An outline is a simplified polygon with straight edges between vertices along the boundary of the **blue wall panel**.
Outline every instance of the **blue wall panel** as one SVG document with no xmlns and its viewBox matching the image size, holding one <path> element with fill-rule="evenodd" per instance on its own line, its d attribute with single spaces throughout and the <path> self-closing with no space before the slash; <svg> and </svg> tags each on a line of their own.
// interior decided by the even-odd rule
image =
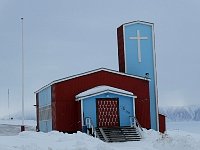
<svg viewBox="0 0 200 150">
<path fill-rule="evenodd" d="M 39 107 L 48 106 L 46 105 L 51 105 L 51 86 L 48 87 L 40 92 L 39 93 Z"/>
<path fill-rule="evenodd" d="M 133 103 L 133 98 L 121 96 L 119 98 L 119 103 L 120 119 L 120 126 L 130 126 L 130 116 L 134 116 Z"/>
<path fill-rule="evenodd" d="M 48 119 L 50 120 L 39 121 L 40 131 L 44 132 L 48 132 L 52 131 L 52 119 Z"/>
<path fill-rule="evenodd" d="M 39 93 L 39 110 L 41 110 L 47 108 L 49 106 L 50 106 L 49 108 L 51 109 L 51 86 L 48 87 L 40 92 Z M 39 127 L 40 131 L 45 132 L 53 131 L 52 130 L 52 115 L 51 110 L 50 111 L 46 111 L 46 113 L 42 113 L 42 114 L 40 112 L 40 116 L 43 115 L 42 116 L 42 118 L 46 118 L 45 119 L 41 119 L 41 117 L 40 117 L 39 118 L 40 119 L 39 122 Z"/>
<path fill-rule="evenodd" d="M 96 116 L 97 118 L 96 109 L 96 99 L 99 98 L 119 98 L 119 112 L 120 122 L 120 126 L 130 126 L 129 116 L 134 116 L 133 104 L 133 100 L 134 98 L 126 96 L 124 96 L 116 94 L 108 93 L 104 93 L 106 94 L 102 94 L 88 98 L 84 99 L 83 102 L 83 106 L 84 118 L 86 117 L 90 117 L 94 126 L 97 127 L 97 121 Z"/>
</svg>

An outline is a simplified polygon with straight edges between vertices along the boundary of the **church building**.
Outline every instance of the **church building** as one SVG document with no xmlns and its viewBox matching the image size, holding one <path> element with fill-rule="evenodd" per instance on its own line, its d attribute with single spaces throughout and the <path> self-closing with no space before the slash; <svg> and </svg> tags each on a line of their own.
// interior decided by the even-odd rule
<svg viewBox="0 0 200 150">
<path fill-rule="evenodd" d="M 47 132 L 54 130 L 71 133 L 79 131 L 86 132 L 92 134 L 98 134 L 103 137 L 105 141 L 108 140 L 105 136 L 108 128 L 113 129 L 115 128 L 121 131 L 128 127 L 141 126 L 142 128 L 153 129 L 161 132 L 165 132 L 165 116 L 159 114 L 158 107 L 157 75 L 156 68 L 155 40 L 154 37 L 154 26 L 152 23 L 141 21 L 135 21 L 126 23 L 117 28 L 118 49 L 119 71 L 102 68 L 86 72 L 72 76 L 56 80 L 36 91 L 37 130 Z M 103 134 L 97 133 L 101 131 Z M 104 128 L 105 135 L 103 132 Z"/>
</svg>

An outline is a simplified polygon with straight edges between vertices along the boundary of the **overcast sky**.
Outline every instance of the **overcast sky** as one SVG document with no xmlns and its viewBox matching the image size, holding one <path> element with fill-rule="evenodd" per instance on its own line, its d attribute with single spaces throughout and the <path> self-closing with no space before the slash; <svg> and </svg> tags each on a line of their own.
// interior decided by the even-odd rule
<svg viewBox="0 0 200 150">
<path fill-rule="evenodd" d="M 117 27 L 124 23 L 137 20 L 147 21 L 155 24 L 155 34 L 158 76 L 159 106 L 181 105 L 193 105 L 200 104 L 199 91 L 200 93 L 200 66 L 200 21 L 199 17 L 200 13 L 200 4 L 199 0 L 183 1 L 185 0 L 170 0 L 166 1 L 154 0 L 125 0 L 121 1 L 111 0 L 99 0 L 98 2 L 94 0 L 74 0 L 72 1 L 66 0 L 0 0 L 0 77 L 0 116 L 4 115 L 8 112 L 7 101 L 8 94 L 7 93 L 9 87 L 10 91 L 10 108 L 13 112 L 21 110 L 21 17 L 24 17 L 24 39 L 25 61 L 25 109 L 29 109 L 34 110 L 35 98 L 34 92 L 43 86 L 54 80 L 101 67 L 118 70 L 117 42 L 116 31 Z"/>
</svg>

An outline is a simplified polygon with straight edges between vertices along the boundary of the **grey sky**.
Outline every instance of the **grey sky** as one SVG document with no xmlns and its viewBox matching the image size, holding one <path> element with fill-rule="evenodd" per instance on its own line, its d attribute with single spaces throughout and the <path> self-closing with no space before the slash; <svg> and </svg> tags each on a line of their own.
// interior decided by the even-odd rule
<svg viewBox="0 0 200 150">
<path fill-rule="evenodd" d="M 199 18 L 200 12 L 200 2 L 197 0 L 188 1 L 180 0 L 170 0 L 166 1 L 154 0 L 126 0 L 121 2 L 114 0 L 102 0 L 97 2 L 93 0 L 76 1 L 62 0 L 55 1 L 51 0 L 0 0 L 0 76 L 0 116 L 7 114 L 7 90 L 10 89 L 10 106 L 13 112 L 21 110 L 21 22 L 20 18 L 24 16 L 24 37 L 25 59 L 25 108 L 34 110 L 35 98 L 34 91 L 54 80 L 71 75 L 102 67 L 118 70 L 118 66 L 116 28 L 124 23 L 136 20 L 141 20 L 155 23 L 155 32 L 158 76 L 159 106 L 172 105 L 194 105 L 199 103 L 200 80 L 199 57 L 200 53 L 199 49 L 200 37 L 200 22 Z"/>
</svg>

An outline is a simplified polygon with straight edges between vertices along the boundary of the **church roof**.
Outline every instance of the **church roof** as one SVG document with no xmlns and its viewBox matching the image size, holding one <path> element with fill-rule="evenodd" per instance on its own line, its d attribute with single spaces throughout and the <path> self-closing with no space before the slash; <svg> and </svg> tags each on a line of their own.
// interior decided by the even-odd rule
<svg viewBox="0 0 200 150">
<path fill-rule="evenodd" d="M 54 84 L 58 83 L 72 79 L 86 75 L 87 75 L 98 72 L 103 71 L 104 71 L 120 75 L 131 77 L 139 79 L 144 80 L 150 81 L 150 79 L 145 77 L 145 76 L 143 77 L 129 74 L 120 72 L 113 70 L 104 68 L 101 68 L 97 69 L 83 73 L 75 75 L 60 79 L 54 81 L 46 85 L 35 92 L 35 93 L 39 93 L 41 91 Z"/>
<path fill-rule="evenodd" d="M 87 98 L 98 95 L 106 93 L 110 92 L 108 93 L 110 93 L 122 95 L 132 97 L 137 97 L 133 95 L 133 93 L 128 91 L 116 88 L 110 86 L 102 85 L 103 86 L 98 86 L 85 91 L 80 93 L 77 95 L 76 96 L 76 100 L 79 100 Z"/>
</svg>

